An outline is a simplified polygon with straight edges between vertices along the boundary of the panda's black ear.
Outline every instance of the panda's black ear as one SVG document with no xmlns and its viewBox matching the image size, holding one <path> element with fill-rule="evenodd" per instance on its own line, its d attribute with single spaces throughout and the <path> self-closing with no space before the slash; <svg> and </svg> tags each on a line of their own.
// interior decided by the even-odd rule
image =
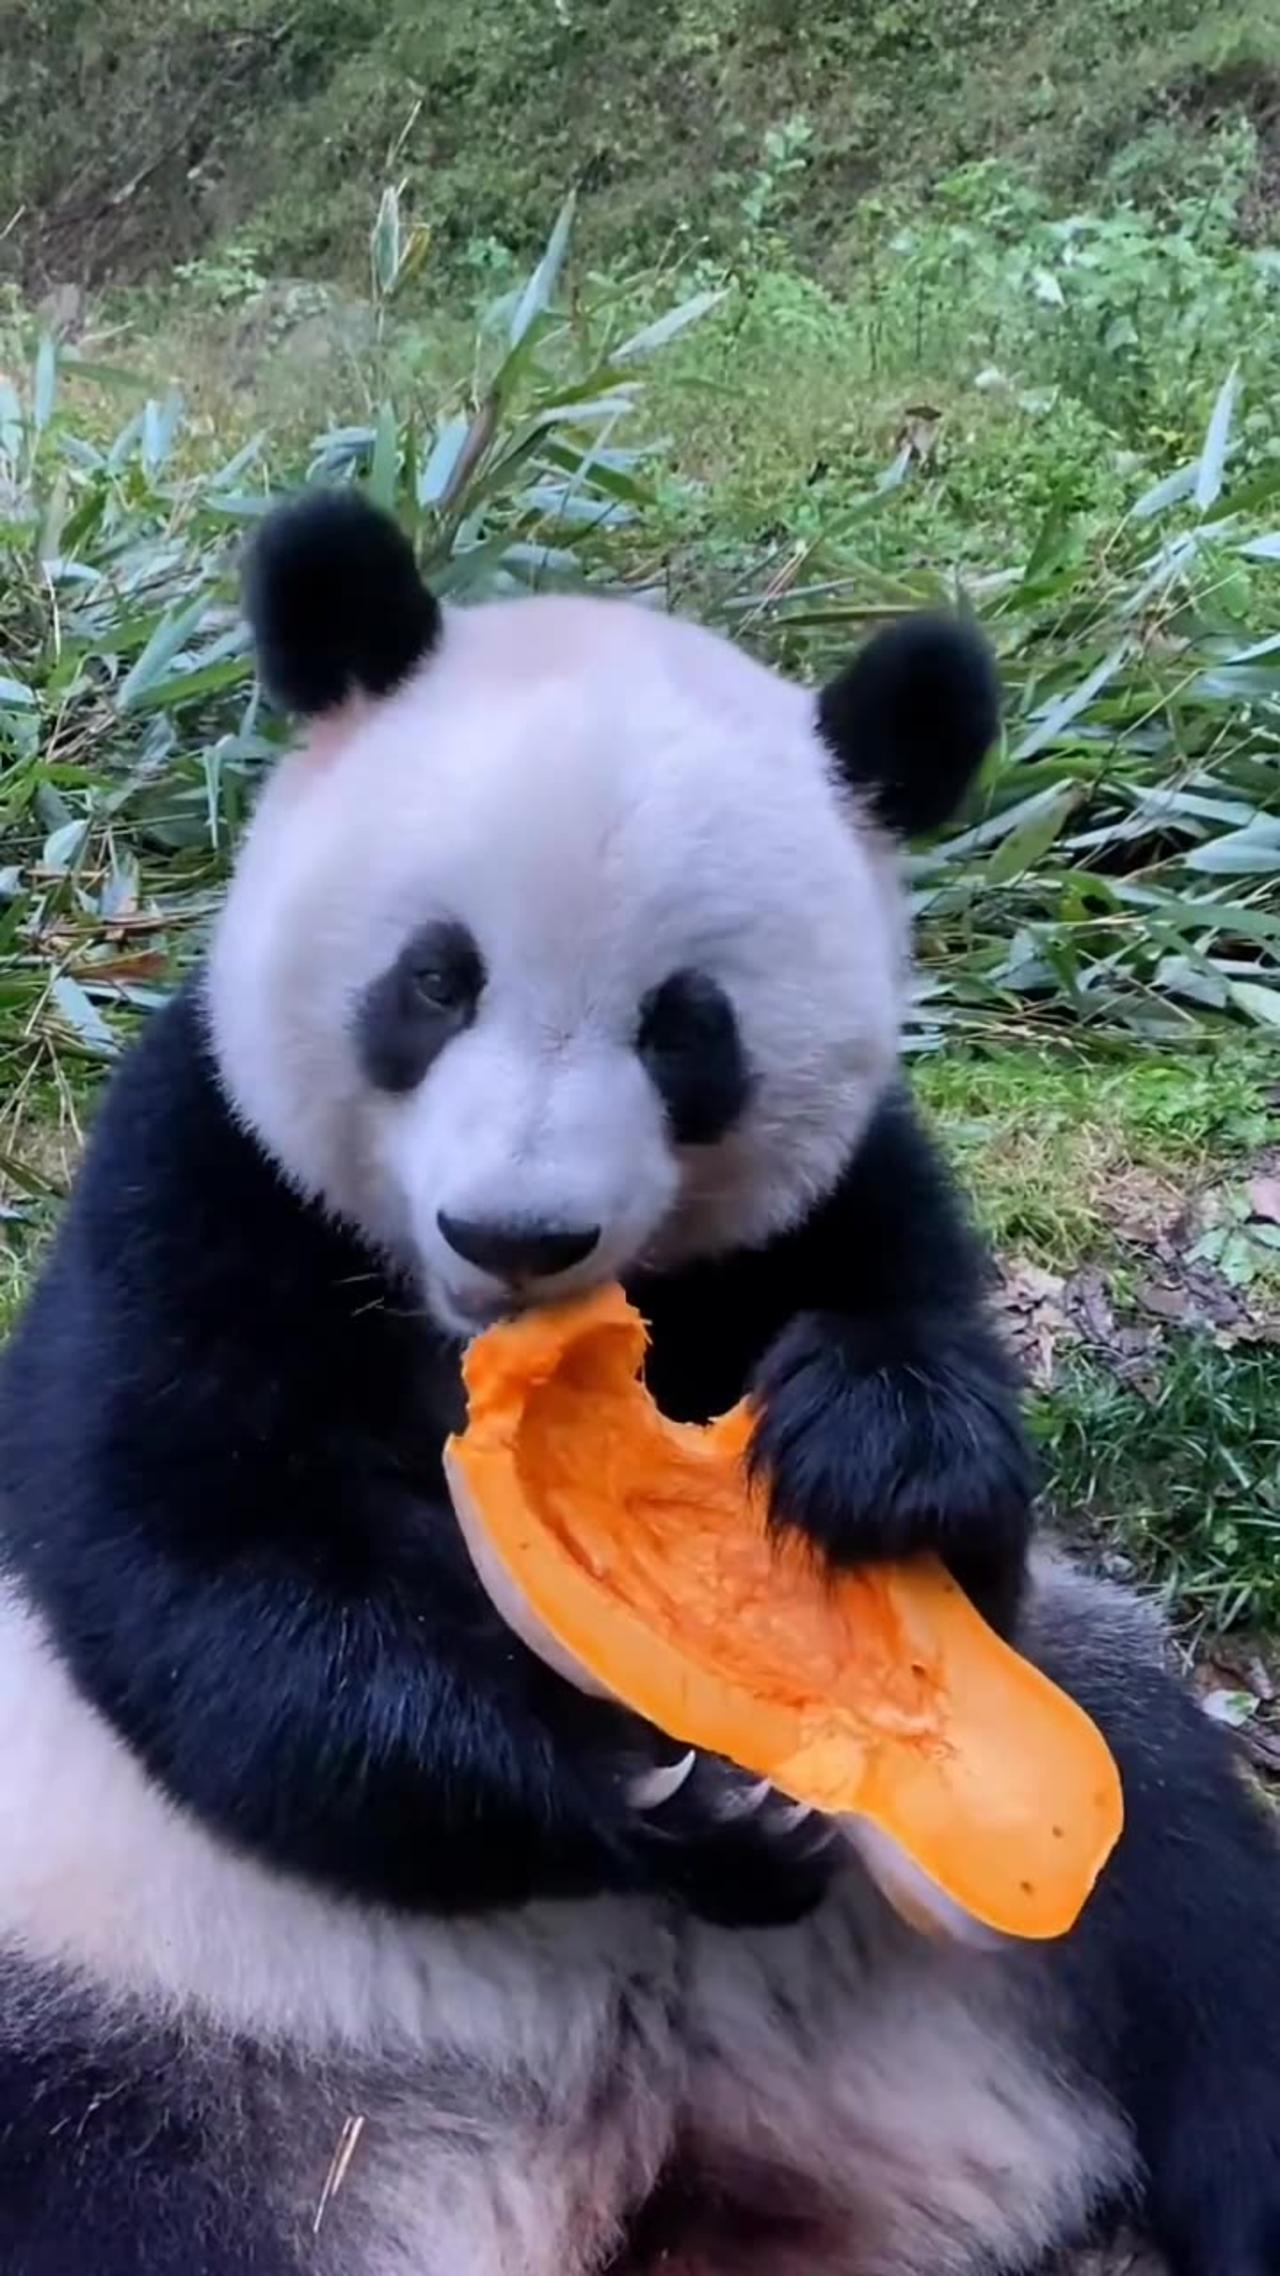
<svg viewBox="0 0 1280 2276">
<path fill-rule="evenodd" d="M 326 713 L 357 690 L 379 697 L 392 691 L 437 642 L 442 624 L 438 604 L 422 582 L 410 542 L 399 526 L 356 489 L 312 491 L 274 510 L 262 521 L 244 568 L 244 607 L 253 634 L 261 681 L 274 702 L 305 717 Z"/>
<path fill-rule="evenodd" d="M 864 794 L 881 825 L 904 840 L 937 828 L 956 812 L 999 731 L 999 688 L 992 652 L 976 627 L 954 618 L 920 616 L 904 619 L 874 635 L 850 665 L 822 690 L 818 705 L 819 730 L 838 761 L 844 778 Z"/>
</svg>

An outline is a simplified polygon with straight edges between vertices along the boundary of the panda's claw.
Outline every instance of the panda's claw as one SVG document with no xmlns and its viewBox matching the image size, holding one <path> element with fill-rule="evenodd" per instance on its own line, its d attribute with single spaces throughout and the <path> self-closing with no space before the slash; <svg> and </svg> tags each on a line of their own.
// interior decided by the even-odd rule
<svg viewBox="0 0 1280 2276">
<path fill-rule="evenodd" d="M 716 1816 L 725 1823 L 746 1819 L 761 1811 L 768 1802 L 773 1790 L 768 1780 L 759 1780 L 746 1785 L 729 1785 L 716 1801 Z"/>
<path fill-rule="evenodd" d="M 637 1868 L 639 1883 L 661 1891 L 702 1919 L 724 1926 L 782 1926 L 803 1917 L 820 1902 L 845 1853 L 833 1822 L 780 1794 L 767 1779 L 754 1779 L 718 1756 L 692 1751 L 676 1762 L 642 1769 L 633 1762 L 622 1789 L 628 1804 L 624 1841 Z"/>
<path fill-rule="evenodd" d="M 632 1778 L 628 1788 L 628 1800 L 632 1808 L 641 1811 L 650 1811 L 660 1808 L 674 1797 L 694 1769 L 697 1757 L 691 1748 L 676 1763 L 651 1769 Z"/>
</svg>

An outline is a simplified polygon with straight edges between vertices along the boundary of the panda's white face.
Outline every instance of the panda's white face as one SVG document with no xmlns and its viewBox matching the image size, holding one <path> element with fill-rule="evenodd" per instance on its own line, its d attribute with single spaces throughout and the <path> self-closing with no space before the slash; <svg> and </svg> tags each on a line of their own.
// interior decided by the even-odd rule
<svg viewBox="0 0 1280 2276">
<path fill-rule="evenodd" d="M 414 1267 L 438 1321 L 462 1336 L 501 1312 L 649 1264 L 760 1242 L 802 1215 L 833 1183 L 894 1065 L 906 942 L 893 852 L 855 814 L 815 730 L 812 698 L 697 628 L 613 601 L 540 599 L 451 615 L 439 648 L 395 695 L 330 716 L 271 781 L 249 835 L 212 950 L 209 997 L 215 1047 L 231 1100 L 292 1178 Z"/>
</svg>

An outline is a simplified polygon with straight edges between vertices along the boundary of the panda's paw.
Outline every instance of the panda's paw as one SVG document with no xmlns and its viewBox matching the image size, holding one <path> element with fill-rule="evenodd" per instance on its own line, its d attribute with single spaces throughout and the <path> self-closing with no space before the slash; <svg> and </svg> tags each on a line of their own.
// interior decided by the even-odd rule
<svg viewBox="0 0 1280 2276">
<path fill-rule="evenodd" d="M 894 1349 L 862 1324 L 811 1314 L 794 1320 L 767 1354 L 754 1387 L 759 1413 L 752 1464 L 766 1481 L 774 1524 L 798 1530 L 837 1567 L 894 1559 L 927 1550 L 940 1554 L 987 1615 L 1005 1626 L 1013 1614 L 1022 1574 L 1035 1482 L 1012 1373 L 984 1323 L 943 1322 Z"/>
<path fill-rule="evenodd" d="M 628 1800 L 632 1815 L 632 1841 L 643 1881 L 708 1922 L 734 1928 L 786 1926 L 806 1916 L 820 1903 L 840 1862 L 848 1857 L 848 1845 L 840 1827 L 713 1757 L 689 1755 L 659 1770 L 645 1772 L 629 1781 Z"/>
</svg>

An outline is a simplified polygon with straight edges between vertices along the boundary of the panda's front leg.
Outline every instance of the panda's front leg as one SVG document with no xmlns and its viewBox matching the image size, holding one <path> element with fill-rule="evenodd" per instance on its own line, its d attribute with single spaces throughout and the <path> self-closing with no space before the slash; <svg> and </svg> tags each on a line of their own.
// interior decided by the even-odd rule
<svg viewBox="0 0 1280 2276">
<path fill-rule="evenodd" d="M 792 1241 L 788 1274 L 797 1308 L 763 1358 L 754 1386 L 760 1414 L 753 1451 L 777 1525 L 798 1528 L 837 1566 L 886 1560 L 929 1549 L 939 1554 L 985 1616 L 1006 1632 L 1016 1616 L 1031 1525 L 1035 1472 L 1022 1423 L 1016 1372 L 985 1309 L 985 1258 L 963 1217 L 951 1180 L 903 1094 L 884 1105 L 835 1193 Z"/>
</svg>

